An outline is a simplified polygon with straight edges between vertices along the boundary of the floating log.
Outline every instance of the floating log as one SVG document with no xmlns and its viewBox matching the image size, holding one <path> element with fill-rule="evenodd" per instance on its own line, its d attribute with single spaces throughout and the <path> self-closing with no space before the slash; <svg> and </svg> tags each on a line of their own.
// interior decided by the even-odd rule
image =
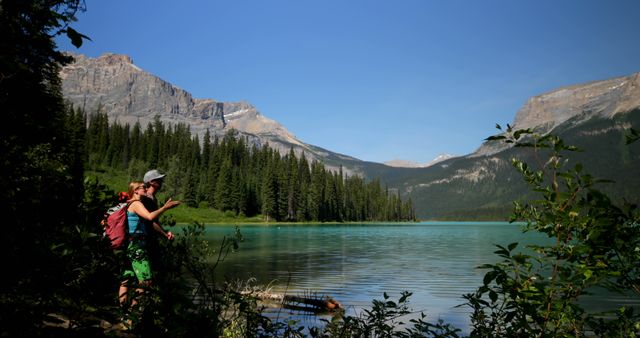
<svg viewBox="0 0 640 338">
<path fill-rule="evenodd" d="M 264 301 L 278 302 L 283 307 L 292 309 L 317 313 L 318 312 L 329 312 L 340 311 L 344 309 L 340 303 L 331 297 L 327 296 L 320 296 L 315 294 L 311 294 L 303 296 L 289 295 L 266 292 L 243 292 L 243 294 L 250 295 Z"/>
</svg>

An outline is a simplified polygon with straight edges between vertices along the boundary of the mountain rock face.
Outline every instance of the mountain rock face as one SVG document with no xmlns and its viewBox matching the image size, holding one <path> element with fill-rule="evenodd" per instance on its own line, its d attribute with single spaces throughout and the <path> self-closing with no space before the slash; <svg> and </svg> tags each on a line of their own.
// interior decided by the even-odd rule
<svg viewBox="0 0 640 338">
<path fill-rule="evenodd" d="M 434 159 L 427 163 L 418 163 L 410 161 L 402 160 L 398 159 L 384 162 L 384 164 L 391 167 L 408 168 L 425 168 L 435 164 L 451 158 L 456 157 L 454 155 L 446 154 L 440 154 Z"/>
<path fill-rule="evenodd" d="M 292 147 L 298 156 L 303 152 L 308 159 L 322 160 L 331 168 L 336 169 L 325 158 L 334 153 L 307 144 L 299 140 L 283 126 L 259 113 L 255 107 L 245 102 L 219 102 L 212 99 L 203 99 L 195 98 L 189 93 L 141 69 L 134 64 L 131 58 L 125 55 L 105 54 L 97 58 L 90 58 L 83 55 L 73 55 L 76 61 L 62 68 L 61 73 L 63 96 L 76 107 L 82 108 L 89 113 L 100 111 L 106 113 L 111 121 L 132 125 L 139 121 L 143 129 L 157 117 L 166 125 L 184 123 L 190 126 L 192 134 L 198 135 L 201 141 L 208 128 L 212 136 L 222 136 L 232 129 L 236 130 L 251 142 L 260 145 L 268 144 L 285 155 Z"/>
<path fill-rule="evenodd" d="M 524 129 L 531 128 L 542 134 L 549 132 L 563 123 L 570 120 L 575 124 L 595 117 L 610 118 L 619 113 L 628 112 L 640 106 L 640 73 L 636 73 L 629 76 L 621 77 L 579 85 L 568 86 L 540 95 L 530 98 L 516 114 L 515 118 L 511 125 L 516 129 Z M 509 148 L 503 144 L 485 143 L 470 156 L 477 156 L 490 155 Z"/>
<path fill-rule="evenodd" d="M 385 161 L 384 164 L 391 167 L 414 168 L 421 168 L 426 166 L 427 165 L 411 161 L 398 159 L 393 159 L 395 160 Z"/>
<path fill-rule="evenodd" d="M 529 99 L 517 113 L 513 124 L 514 128 L 521 129 L 541 127 L 550 130 L 554 127 L 576 116 L 582 115 L 586 118 L 591 118 L 597 116 L 609 118 L 618 113 L 630 111 L 640 106 L 640 72 L 630 76 L 622 77 L 580 85 L 561 88 Z"/>
<path fill-rule="evenodd" d="M 629 128 L 640 129 L 640 72 L 629 76 L 562 88 L 529 99 L 517 113 L 512 126 L 516 129 L 530 128 L 541 134 L 552 133 L 563 138 L 566 144 L 578 146 L 583 152 L 568 153 L 564 159 L 569 164 L 582 163 L 588 172 L 599 178 L 611 179 L 616 182 L 598 187 L 616 199 L 639 203 L 640 179 L 637 174 L 640 163 L 640 142 L 626 146 L 624 140 Z M 535 167 L 538 159 L 531 148 L 515 148 L 508 144 L 496 141 L 485 142 L 472 154 L 443 161 L 427 168 L 420 169 L 396 179 L 390 174 L 389 186 L 397 188 L 403 196 L 412 198 L 419 218 L 447 218 L 462 219 L 493 218 L 504 218 L 511 211 L 511 202 L 524 198 L 532 198 L 531 193 L 511 164 L 511 158 L 518 158 Z"/>
</svg>

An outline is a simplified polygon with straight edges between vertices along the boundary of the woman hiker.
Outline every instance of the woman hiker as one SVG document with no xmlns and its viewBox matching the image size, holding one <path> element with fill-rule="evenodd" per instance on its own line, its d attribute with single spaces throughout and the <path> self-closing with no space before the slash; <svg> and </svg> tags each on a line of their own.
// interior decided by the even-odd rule
<svg viewBox="0 0 640 338">
<path fill-rule="evenodd" d="M 161 207 L 155 211 L 151 212 L 144 206 L 141 200 L 146 194 L 146 185 L 142 182 L 130 182 L 128 192 L 131 197 L 127 211 L 128 227 L 130 242 L 127 248 L 127 255 L 131 262 L 130 270 L 126 270 L 123 275 L 125 279 L 120 285 L 119 296 L 120 304 L 124 306 L 127 302 L 128 281 L 134 277 L 138 280 L 138 287 L 136 290 L 136 295 L 131 302 L 131 307 L 135 306 L 138 302 L 136 298 L 143 295 L 146 289 L 151 286 L 153 277 L 147 249 L 146 239 L 148 235 L 147 227 L 145 225 L 146 221 L 152 221 L 166 211 L 180 204 L 180 202 L 170 199 Z"/>
</svg>

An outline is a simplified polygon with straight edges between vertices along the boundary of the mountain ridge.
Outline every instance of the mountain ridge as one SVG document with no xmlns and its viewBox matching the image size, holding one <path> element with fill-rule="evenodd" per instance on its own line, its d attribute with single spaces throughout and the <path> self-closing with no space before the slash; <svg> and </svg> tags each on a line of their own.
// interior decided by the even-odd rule
<svg viewBox="0 0 640 338">
<path fill-rule="evenodd" d="M 532 129 L 541 134 L 552 132 L 556 127 L 569 120 L 582 116 L 584 121 L 597 116 L 607 118 L 611 118 L 617 114 L 631 111 L 640 106 L 640 71 L 630 75 L 566 86 L 561 87 L 529 98 L 517 112 L 511 125 L 515 129 Z M 490 155 L 508 149 L 509 145 L 484 142 L 473 152 L 468 156 L 477 156 Z M 581 123 L 578 119 L 572 123 Z"/>
<path fill-rule="evenodd" d="M 610 117 L 618 113 L 630 111 L 640 106 L 640 73 L 635 73 L 631 75 L 617 77 L 609 79 L 562 87 L 530 98 L 516 114 L 513 124 L 514 128 L 525 129 L 547 124 L 557 125 L 569 119 L 585 112 L 591 112 L 599 116 Z"/>
<path fill-rule="evenodd" d="M 329 169 L 337 170 L 341 165 L 330 159 L 330 154 L 355 161 L 359 161 L 351 156 L 335 153 L 303 142 L 278 122 L 263 115 L 252 104 L 245 102 L 223 102 L 208 98 L 195 98 L 188 92 L 158 77 L 143 70 L 134 64 L 132 58 L 126 55 L 106 53 L 96 58 L 92 58 L 79 54 L 71 54 L 74 58 L 74 62 L 62 68 L 61 73 L 63 95 L 68 101 L 90 113 L 100 110 L 107 113 L 110 120 L 125 124 L 140 123 L 143 127 L 153 122 L 156 116 L 164 123 L 171 125 L 177 123 L 185 123 L 189 125 L 193 134 L 202 139 L 208 128 L 212 136 L 223 136 L 232 128 L 251 142 L 260 146 L 267 144 L 284 154 L 292 148 L 298 157 L 303 153 L 312 160 L 323 161 Z M 344 169 L 348 173 L 356 173 L 354 167 L 348 167 Z"/>
<path fill-rule="evenodd" d="M 427 166 L 412 167 L 406 163 L 399 167 L 365 161 L 303 142 L 277 122 L 263 115 L 249 102 L 220 102 L 213 99 L 197 99 L 187 92 L 137 67 L 127 55 L 105 54 L 97 58 L 75 55 L 76 61 L 61 70 L 63 94 L 66 99 L 90 113 L 99 110 L 107 113 L 111 121 L 133 124 L 139 122 L 143 125 L 152 122 L 157 115 L 165 123 L 187 123 L 200 139 L 208 128 L 213 135 L 221 136 L 233 128 L 252 142 L 259 145 L 267 144 L 285 154 L 292 148 L 299 157 L 303 152 L 308 159 L 321 161 L 331 170 L 343 169 L 346 174 L 359 174 L 369 179 L 378 178 L 387 185 L 389 189 L 413 201 L 418 217 L 431 219 L 451 215 L 477 215 L 477 210 L 484 210 L 488 214 L 504 213 L 508 204 L 527 194 L 520 178 L 510 164 L 512 157 L 528 158 L 522 149 L 498 142 L 484 142 L 472 153 L 445 159 Z M 512 124 L 513 128 L 530 128 L 542 134 L 553 132 L 597 152 L 591 157 L 575 157 L 586 164 L 595 163 L 595 175 L 608 178 L 624 177 L 630 181 L 627 186 L 617 187 L 633 200 L 638 198 L 628 192 L 629 187 L 640 187 L 639 179 L 627 172 L 640 166 L 640 151 L 636 145 L 626 148 L 619 144 L 628 128 L 640 129 L 640 72 L 631 75 L 558 88 L 528 99 L 516 113 Z M 616 173 L 616 166 L 622 168 L 624 172 Z"/>
<path fill-rule="evenodd" d="M 412 168 L 423 168 L 428 167 L 445 160 L 452 158 L 457 156 L 453 155 L 444 153 L 440 154 L 430 161 L 426 163 L 419 163 L 407 160 L 397 159 L 392 160 L 383 162 L 383 164 L 391 167 Z"/>
</svg>

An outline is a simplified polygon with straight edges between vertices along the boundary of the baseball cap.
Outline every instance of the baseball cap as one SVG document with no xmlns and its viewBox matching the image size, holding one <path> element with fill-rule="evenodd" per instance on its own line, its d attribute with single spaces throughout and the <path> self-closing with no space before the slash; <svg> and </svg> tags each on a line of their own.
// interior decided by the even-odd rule
<svg viewBox="0 0 640 338">
<path fill-rule="evenodd" d="M 152 170 L 151 170 L 146 173 L 145 174 L 143 179 L 144 183 L 148 183 L 151 181 L 155 180 L 162 179 L 166 176 L 165 174 L 161 174 L 158 170 L 154 169 Z"/>
</svg>

